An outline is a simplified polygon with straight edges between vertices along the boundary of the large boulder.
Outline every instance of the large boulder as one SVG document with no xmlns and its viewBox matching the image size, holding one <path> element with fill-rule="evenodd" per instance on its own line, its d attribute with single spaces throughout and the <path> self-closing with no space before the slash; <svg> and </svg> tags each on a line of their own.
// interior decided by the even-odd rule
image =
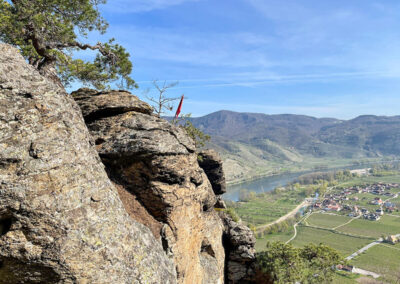
<svg viewBox="0 0 400 284">
<path fill-rule="evenodd" d="M 229 215 L 222 211 L 220 214 L 224 224 L 224 228 L 223 241 L 226 252 L 226 283 L 255 283 L 255 276 L 256 254 L 255 247 L 256 239 L 252 231 L 248 227 L 234 221 L 232 219 Z"/>
<path fill-rule="evenodd" d="M 199 165 L 205 172 L 212 185 L 213 190 L 216 195 L 221 195 L 226 193 L 226 186 L 225 175 L 223 169 L 223 164 L 222 160 L 216 151 L 211 149 L 201 151 L 198 155 Z"/>
<path fill-rule="evenodd" d="M 90 143 L 90 137 L 79 109 L 73 99 L 61 89 L 49 82 L 25 62 L 16 49 L 0 43 L 0 284 L 25 283 L 176 283 L 176 272 L 174 263 L 166 254 L 161 244 L 146 227 L 133 220 L 126 211 L 114 186 L 107 175 L 96 151 Z M 199 212 L 190 212 L 194 215 L 208 215 L 196 207 Z M 192 187 L 181 189 L 185 191 L 196 190 Z M 191 229 L 184 237 L 190 238 Z M 180 223 L 188 216 L 182 215 Z M 209 232 L 209 236 L 219 233 Z M 135 109 L 130 106 L 123 109 Z M 188 260 L 187 265 L 193 264 Z M 99 101 L 96 106 L 101 107 Z"/>
<path fill-rule="evenodd" d="M 194 143 L 182 128 L 173 125 L 166 121 L 146 112 L 148 106 L 139 101 L 133 109 L 120 109 L 112 114 L 91 116 L 84 110 L 89 102 L 95 105 L 100 105 L 95 101 L 100 97 L 92 91 L 82 89 L 71 94 L 82 108 L 85 119 L 100 156 L 112 181 L 136 199 L 144 208 L 159 224 L 161 241 L 165 251 L 175 262 L 178 279 L 178 283 L 223 283 L 224 277 L 225 251 L 222 242 L 223 226 L 220 218 L 214 209 L 216 198 L 207 176 L 198 164 L 197 155 Z M 118 90 L 101 94 L 106 95 L 111 94 L 112 105 L 119 105 Z M 123 98 L 127 92 L 119 92 Z"/>
<path fill-rule="evenodd" d="M 147 104 L 128 92 L 122 91 L 101 92 L 87 88 L 83 88 L 78 91 L 74 92 L 74 98 L 76 101 L 80 101 L 80 107 L 87 123 L 94 120 L 98 117 L 103 117 L 112 116 L 117 113 L 132 111 L 141 112 L 147 114 L 152 114 L 152 107 Z"/>
</svg>

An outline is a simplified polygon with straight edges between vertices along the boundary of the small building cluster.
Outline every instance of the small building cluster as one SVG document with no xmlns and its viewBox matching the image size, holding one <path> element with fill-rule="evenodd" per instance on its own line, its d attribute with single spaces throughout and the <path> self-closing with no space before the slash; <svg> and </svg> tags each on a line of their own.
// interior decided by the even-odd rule
<svg viewBox="0 0 400 284">
<path fill-rule="evenodd" d="M 387 236 L 384 240 L 386 242 L 391 244 L 395 244 L 400 242 L 400 235 L 389 235 L 391 236 Z"/>
<path fill-rule="evenodd" d="M 364 214 L 363 217 L 365 219 L 373 221 L 377 221 L 380 220 L 381 216 L 381 215 L 374 213 L 370 213 L 368 214 Z"/>
<path fill-rule="evenodd" d="M 350 265 L 344 265 L 340 264 L 335 267 L 337 268 L 335 269 L 340 270 L 352 273 L 354 272 L 354 266 Z"/>
<path fill-rule="evenodd" d="M 388 201 L 386 202 L 385 202 L 383 206 L 387 211 L 387 212 L 392 213 L 398 209 L 396 205 L 393 203 Z"/>
<path fill-rule="evenodd" d="M 343 190 L 342 192 L 346 194 L 363 193 L 372 193 L 370 194 L 389 196 L 389 197 L 393 195 L 390 191 L 391 189 L 400 187 L 400 185 L 396 183 L 385 184 L 383 183 L 376 183 L 378 184 L 369 185 L 364 187 L 358 186 L 354 186 Z"/>
<path fill-rule="evenodd" d="M 321 209 L 325 211 L 334 211 L 338 212 L 342 210 L 343 208 L 339 201 L 335 199 L 326 198 L 321 202 L 317 202 L 312 206 L 316 209 Z"/>
<path fill-rule="evenodd" d="M 382 199 L 379 197 L 375 197 L 374 200 L 371 201 L 370 204 L 375 205 L 382 205 L 383 203 Z"/>
<path fill-rule="evenodd" d="M 343 189 L 343 190 L 330 193 L 325 195 L 323 199 L 315 202 L 312 208 L 327 211 L 332 211 L 337 212 L 342 211 L 349 211 L 348 217 L 357 217 L 362 216 L 362 218 L 373 221 L 379 220 L 385 211 L 390 213 L 398 209 L 396 205 L 389 201 L 383 201 L 386 199 L 398 197 L 398 193 L 391 192 L 391 189 L 400 187 L 399 184 L 394 183 L 388 184 L 379 183 L 362 187 L 363 186 L 355 186 Z M 357 202 L 366 198 L 355 195 L 362 193 L 370 193 L 370 194 L 379 195 L 367 203 L 378 206 L 380 207 L 373 212 L 371 212 L 365 208 L 359 208 L 359 206 L 352 204 L 352 201 Z"/>
</svg>

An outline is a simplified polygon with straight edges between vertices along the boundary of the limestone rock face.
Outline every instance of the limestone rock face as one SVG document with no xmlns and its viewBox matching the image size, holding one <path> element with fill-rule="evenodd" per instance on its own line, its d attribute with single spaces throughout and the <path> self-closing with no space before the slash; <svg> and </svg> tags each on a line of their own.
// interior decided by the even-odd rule
<svg viewBox="0 0 400 284">
<path fill-rule="evenodd" d="M 146 227 L 133 220 L 126 211 L 114 186 L 108 177 L 95 149 L 90 143 L 90 137 L 78 107 L 70 96 L 42 77 L 31 67 L 27 65 L 16 49 L 0 43 L 0 284 L 25 283 L 176 283 L 176 271 L 172 260 L 166 256 L 161 244 Z M 193 222 L 196 215 L 209 216 L 197 225 L 201 228 L 214 221 L 212 214 L 201 210 L 201 204 L 209 202 L 200 194 L 195 194 L 196 188 L 191 182 L 185 180 L 181 190 L 199 197 L 199 205 L 180 218 L 192 217 Z M 219 231 L 204 233 L 188 229 L 185 234 L 176 234 L 176 238 L 193 238 L 192 233 L 212 240 Z M 103 109 L 106 103 L 97 102 L 86 109 L 95 118 L 98 114 L 94 108 Z M 177 200 L 171 192 L 170 202 L 187 202 L 184 198 Z M 194 242 L 179 250 L 192 248 L 198 244 Z M 132 104 L 127 103 L 121 108 L 132 110 Z M 170 188 L 159 186 L 160 194 Z M 178 227 L 181 220 L 171 217 Z M 197 259 L 202 253 L 199 244 Z M 107 101 L 112 98 L 97 95 Z M 196 177 L 200 180 L 203 175 L 199 172 Z M 120 105 L 113 105 L 114 109 L 121 109 Z M 213 246 L 214 251 L 218 254 L 218 247 Z M 191 259 L 186 264 L 191 266 Z M 188 269 L 180 268 L 187 273 Z"/>
<path fill-rule="evenodd" d="M 198 164 L 194 143 L 180 127 L 176 127 L 164 120 L 147 113 L 149 106 L 141 102 L 136 105 L 131 105 L 132 109 L 119 109 L 119 111 L 89 118 L 87 113 L 84 109 L 88 104 L 99 105 L 96 101 L 99 97 L 95 92 L 80 90 L 72 94 L 82 108 L 85 119 L 100 156 L 112 181 L 137 199 L 142 207 L 159 222 L 161 241 L 165 251 L 175 263 L 179 283 L 186 283 L 190 284 L 201 283 L 224 283 L 224 272 L 225 254 L 222 242 L 223 228 L 222 222 L 214 208 L 216 197 L 207 176 Z M 113 91 L 110 98 L 118 100 L 111 105 L 119 105 L 118 98 Z"/>
<path fill-rule="evenodd" d="M 241 224 L 234 222 L 225 212 L 220 212 L 220 216 L 224 223 L 224 245 L 227 253 L 226 258 L 227 262 L 226 277 L 226 283 L 254 283 L 255 271 L 255 262 L 256 258 L 255 253 L 255 246 L 256 240 L 252 231 L 247 227 Z"/>
<path fill-rule="evenodd" d="M 226 184 L 222 161 L 218 154 L 213 150 L 205 150 L 199 153 L 199 165 L 205 172 L 212 185 L 213 190 L 216 195 L 220 195 L 226 193 Z"/>
</svg>

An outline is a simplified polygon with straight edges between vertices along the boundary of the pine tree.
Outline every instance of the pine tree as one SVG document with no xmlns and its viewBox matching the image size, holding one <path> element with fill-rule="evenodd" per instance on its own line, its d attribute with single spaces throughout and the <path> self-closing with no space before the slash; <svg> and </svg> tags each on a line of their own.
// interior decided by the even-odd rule
<svg viewBox="0 0 400 284">
<path fill-rule="evenodd" d="M 129 58 L 129 53 L 112 39 L 105 43 L 89 44 L 80 41 L 87 38 L 89 32 L 97 31 L 101 34 L 105 34 L 108 24 L 101 16 L 98 9 L 98 5 L 105 4 L 107 0 L 0 0 L 0 41 L 18 47 L 26 60 L 42 74 L 60 85 L 67 85 L 76 80 L 99 89 L 104 89 L 108 84 L 116 82 L 119 87 L 129 89 L 137 86 L 135 82 L 130 76 L 132 69 L 132 64 Z M 84 50 L 94 50 L 97 54 L 95 59 L 91 62 L 76 58 L 75 53 Z"/>
</svg>

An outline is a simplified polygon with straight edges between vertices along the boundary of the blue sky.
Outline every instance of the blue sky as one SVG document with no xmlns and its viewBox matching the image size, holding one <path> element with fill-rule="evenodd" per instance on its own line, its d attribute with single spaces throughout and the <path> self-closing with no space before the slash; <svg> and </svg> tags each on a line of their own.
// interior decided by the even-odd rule
<svg viewBox="0 0 400 284">
<path fill-rule="evenodd" d="M 400 2 L 396 0 L 375 1 L 371 0 L 158 0 L 109 0 L 107 5 L 101 7 L 102 14 L 111 25 L 106 36 L 113 37 L 130 51 L 134 65 L 132 76 L 139 84 L 141 88 L 132 92 L 143 98 L 143 92 L 154 79 L 171 81 L 179 81 L 179 85 L 169 92 L 172 97 L 184 93 L 187 98 L 183 106 L 183 112 L 199 116 L 223 109 L 245 112 L 260 112 L 269 114 L 286 113 L 303 114 L 320 117 L 333 117 L 347 119 L 363 114 L 400 115 Z"/>
</svg>

